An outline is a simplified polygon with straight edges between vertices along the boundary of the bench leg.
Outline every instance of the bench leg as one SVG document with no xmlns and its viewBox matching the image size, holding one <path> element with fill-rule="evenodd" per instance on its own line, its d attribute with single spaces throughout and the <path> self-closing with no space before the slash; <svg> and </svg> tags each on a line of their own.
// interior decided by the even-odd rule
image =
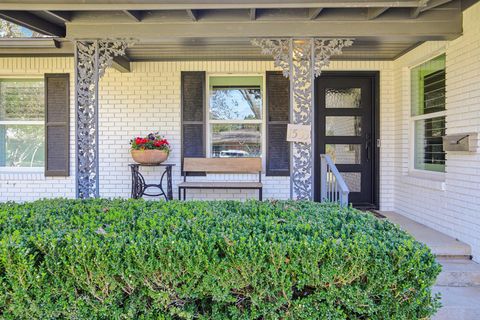
<svg viewBox="0 0 480 320">
<path fill-rule="evenodd" d="M 263 191 L 263 188 L 260 188 L 259 191 L 259 201 L 262 201 L 263 199 L 263 193 L 262 195 Z"/>
<path fill-rule="evenodd" d="M 183 199 L 185 202 L 186 198 L 186 188 L 183 188 Z"/>
</svg>

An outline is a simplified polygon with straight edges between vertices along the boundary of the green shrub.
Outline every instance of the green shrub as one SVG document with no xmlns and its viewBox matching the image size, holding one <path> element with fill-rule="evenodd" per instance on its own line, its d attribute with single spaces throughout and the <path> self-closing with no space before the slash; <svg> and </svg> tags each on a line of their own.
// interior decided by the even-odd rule
<svg viewBox="0 0 480 320">
<path fill-rule="evenodd" d="M 167 203 L 137 200 L 92 200 L 86 201 L 57 199 L 22 204 L 0 203 L 0 318 L 11 319 L 413 319 L 426 318 L 435 312 L 439 303 L 430 290 L 440 269 L 429 249 L 393 225 L 351 208 L 341 208 L 335 205 L 304 202 L 171 202 Z"/>
</svg>

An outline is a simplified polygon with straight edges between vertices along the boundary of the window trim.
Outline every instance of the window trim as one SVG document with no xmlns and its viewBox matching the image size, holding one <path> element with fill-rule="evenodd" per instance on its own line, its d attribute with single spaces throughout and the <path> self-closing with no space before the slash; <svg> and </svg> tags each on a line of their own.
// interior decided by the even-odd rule
<svg viewBox="0 0 480 320">
<path fill-rule="evenodd" d="M 241 123 L 256 124 L 260 124 L 261 132 L 260 146 L 262 162 L 262 167 L 265 168 L 266 142 L 266 123 L 265 119 L 266 115 L 266 102 L 265 104 L 266 94 L 265 90 L 266 84 L 266 78 L 265 73 L 213 73 L 206 72 L 206 83 L 205 88 L 206 92 L 205 101 L 206 99 L 205 108 L 205 113 L 206 137 L 205 141 L 206 151 L 206 158 L 212 158 L 211 137 L 211 124 Z M 262 87 L 262 120 L 248 120 L 248 123 L 244 120 L 210 120 L 210 77 L 261 77 Z"/>
<path fill-rule="evenodd" d="M 409 140 L 408 161 L 408 175 L 411 176 L 422 179 L 426 179 L 445 180 L 445 172 L 442 172 L 415 168 L 415 122 L 421 120 L 429 119 L 439 117 L 446 117 L 447 113 L 447 106 L 445 102 L 445 110 L 436 112 L 418 115 L 412 115 L 412 92 L 411 88 L 412 82 L 411 70 L 429 61 L 437 58 L 443 55 L 446 57 L 446 51 L 444 47 L 440 50 L 438 50 L 428 57 L 415 64 L 408 66 L 408 83 L 407 90 L 409 119 L 408 120 L 408 135 Z M 446 167 L 447 158 L 444 162 Z M 445 68 L 446 70 L 446 63 Z"/>
<path fill-rule="evenodd" d="M 44 165 L 40 167 L 20 167 L 4 166 L 0 166 L 0 174 L 43 174 L 45 171 L 45 167 Z M 44 78 L 43 74 L 14 74 L 4 75 L 0 74 L 0 82 L 2 79 L 9 80 L 25 80 L 40 81 L 44 84 Z M 0 125 L 43 125 L 45 128 L 45 120 L 34 120 L 30 121 L 22 120 L 0 120 Z"/>
</svg>

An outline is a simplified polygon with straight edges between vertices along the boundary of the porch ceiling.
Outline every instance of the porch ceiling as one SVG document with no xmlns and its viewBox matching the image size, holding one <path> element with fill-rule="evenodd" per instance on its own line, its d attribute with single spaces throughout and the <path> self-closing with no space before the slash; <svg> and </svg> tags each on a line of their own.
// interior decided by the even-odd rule
<svg viewBox="0 0 480 320">
<path fill-rule="evenodd" d="M 462 7 L 477 1 L 467 0 L 398 0 L 394 1 L 376 0 L 325 0 L 321 1 L 309 0 L 178 0 L 99 0 L 3 0 L 0 4 L 0 17 L 39 32 L 55 37 L 55 42 L 50 39 L 36 41 L 0 40 L 0 56 L 29 55 L 73 55 L 71 40 L 101 38 L 134 38 L 139 42 L 126 53 L 131 61 L 158 60 L 231 59 L 268 59 L 249 43 L 252 37 L 351 37 L 356 39 L 354 46 L 345 49 L 342 59 L 359 59 L 386 60 L 393 59 L 424 41 L 431 40 L 451 40 L 462 34 Z"/>
</svg>

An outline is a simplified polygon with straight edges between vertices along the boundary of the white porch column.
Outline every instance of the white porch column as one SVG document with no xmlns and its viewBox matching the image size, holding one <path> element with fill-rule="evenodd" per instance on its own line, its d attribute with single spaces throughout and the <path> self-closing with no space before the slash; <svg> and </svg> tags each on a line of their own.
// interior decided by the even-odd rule
<svg viewBox="0 0 480 320">
<path fill-rule="evenodd" d="M 293 38 L 284 39 L 253 39 L 252 44 L 261 47 L 263 54 L 273 55 L 275 66 L 282 69 L 284 75 L 290 79 L 290 123 L 308 126 L 313 138 L 312 125 L 314 107 L 314 79 L 320 75 L 322 68 L 329 65 L 331 56 L 341 54 L 343 47 L 348 47 L 354 43 L 351 39 L 294 38 Z M 291 198 L 299 200 L 313 200 L 313 144 L 311 138 L 309 142 L 293 142 L 291 147 L 290 190 Z"/>
<path fill-rule="evenodd" d="M 99 169 L 98 140 L 98 90 L 99 80 L 103 75 L 107 67 L 111 65 L 114 57 L 124 55 L 129 42 L 122 40 L 75 40 L 75 101 L 76 123 L 76 196 L 83 199 L 99 196 L 99 184 L 98 173 Z"/>
</svg>

